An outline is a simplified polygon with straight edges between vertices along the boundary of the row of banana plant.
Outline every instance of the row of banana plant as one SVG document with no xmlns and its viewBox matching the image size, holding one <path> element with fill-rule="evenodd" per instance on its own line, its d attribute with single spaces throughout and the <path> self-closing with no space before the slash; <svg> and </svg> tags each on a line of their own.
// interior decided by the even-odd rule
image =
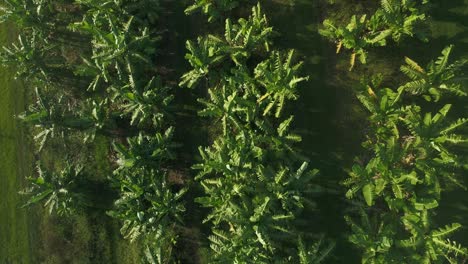
<svg viewBox="0 0 468 264">
<path fill-rule="evenodd" d="M 366 204 L 359 207 L 361 218 L 359 222 L 347 217 L 353 232 L 349 239 L 364 251 L 363 263 L 391 263 L 399 261 L 405 263 L 460 263 L 468 257 L 468 249 L 447 238 L 462 226 L 453 222 L 439 229 L 433 219 L 441 198 L 441 194 L 448 186 L 454 185 L 467 189 L 461 181 L 461 176 L 467 168 L 467 157 L 462 150 L 467 147 L 468 139 L 466 132 L 468 118 L 459 116 L 455 113 L 451 114 L 452 104 L 439 102 L 455 99 L 448 96 L 467 96 L 459 80 L 461 68 L 466 65 L 468 61 L 456 61 L 450 65 L 449 61 L 452 45 L 443 50 L 442 56 L 425 67 L 408 58 L 400 70 L 412 79 L 395 90 L 387 88 L 378 88 L 379 84 L 377 80 L 364 86 L 358 94 L 358 98 L 370 113 L 369 122 L 370 126 L 367 138 L 363 145 L 371 156 L 366 159 L 362 158 L 353 166 L 348 179 L 343 183 L 350 188 L 346 194 L 349 199 L 361 194 Z M 413 96 L 421 96 L 432 103 L 428 105 L 420 102 Z"/>
<path fill-rule="evenodd" d="M 347 178 L 343 183 L 348 189 L 346 196 L 355 202 L 355 213 L 345 217 L 352 230 L 349 240 L 362 250 L 362 263 L 464 263 L 468 256 L 468 249 L 448 238 L 463 226 L 457 223 L 451 223 L 441 227 L 435 217 L 443 192 L 456 186 L 466 189 L 462 177 L 468 168 L 466 150 L 468 144 L 467 129 L 468 119 L 462 111 L 449 111 L 466 105 L 467 90 L 464 73 L 468 60 L 460 60 L 450 63 L 450 55 L 454 46 L 449 46 L 442 51 L 442 55 L 424 67 L 408 57 L 400 70 L 409 80 L 394 89 L 382 87 L 382 76 L 365 77 L 356 92 L 358 99 L 370 114 L 366 131 L 366 141 L 362 144 L 366 154 L 357 158 Z M 381 0 L 381 6 L 371 18 L 353 16 L 347 27 L 337 27 L 329 20 L 325 20 L 321 34 L 327 38 L 337 42 L 337 54 L 342 47 L 352 50 L 350 71 L 353 67 L 355 58 L 359 56 L 361 62 L 366 63 L 368 47 L 385 46 L 388 38 L 398 43 L 403 36 L 420 36 L 421 23 L 427 18 L 420 10 L 429 1 L 393 1 Z"/>
<path fill-rule="evenodd" d="M 304 207 L 309 206 L 308 193 L 314 190 L 313 181 L 319 171 L 309 168 L 309 162 L 299 154 L 293 145 L 302 139 L 291 131 L 294 116 L 287 116 L 284 109 L 288 102 L 298 98 L 298 84 L 309 79 L 299 74 L 300 63 L 294 64 L 294 51 L 283 52 L 270 49 L 273 30 L 258 4 L 247 19 L 242 18 L 235 22 L 228 18 L 225 23 L 223 36 L 209 35 L 187 42 L 188 53 L 186 57 L 193 69 L 182 76 L 181 85 L 191 88 L 200 86 L 208 89 L 209 98 L 199 99 L 204 108 L 198 114 L 211 119 L 217 127 L 211 147 L 199 147 L 201 161 L 192 167 L 198 172 L 196 178 L 204 189 L 204 195 L 195 200 L 202 206 L 211 209 L 204 222 L 210 222 L 212 233 L 209 237 L 212 263 L 320 263 L 330 252 L 332 245 L 326 245 L 323 251 L 318 244 L 310 245 L 310 235 L 297 228 L 297 221 Z"/>
<path fill-rule="evenodd" d="M 78 70 L 83 74 L 90 74 L 94 77 L 88 89 L 98 93 L 105 91 L 102 103 L 109 104 L 108 108 L 121 113 L 120 117 L 128 119 L 130 126 L 138 127 L 139 135 L 128 138 L 126 145 L 115 141 L 114 146 L 118 154 L 117 166 L 112 180 L 120 190 L 120 197 L 115 201 L 114 208 L 107 214 L 122 221 L 121 233 L 132 241 L 143 239 L 146 244 L 148 261 L 153 262 L 154 258 L 160 263 L 170 263 L 176 257 L 172 249 L 177 241 L 177 235 L 182 225 L 182 215 L 185 210 L 182 198 L 187 189 L 170 181 L 168 177 L 171 162 L 176 158 L 174 150 L 176 146 L 172 139 L 173 132 L 171 112 L 171 103 L 173 99 L 170 88 L 163 83 L 162 76 L 155 75 L 159 65 L 154 63 L 157 51 L 158 32 L 150 28 L 151 14 L 157 19 L 157 12 L 147 12 L 158 7 L 157 3 L 142 5 L 137 1 L 121 4 L 113 4 L 103 5 L 98 2 L 88 1 L 89 11 L 82 21 L 71 26 L 72 30 L 85 31 L 93 37 L 93 56 Z M 141 12 L 150 17 L 129 15 L 133 10 L 129 5 L 139 6 Z"/>
<path fill-rule="evenodd" d="M 55 142 L 65 143 L 76 137 L 90 143 L 98 133 L 111 138 L 116 153 L 114 162 L 115 170 L 110 179 L 119 196 L 108 214 L 122 222 L 121 234 L 132 241 L 143 240 L 152 252 L 147 254 L 149 259 L 155 257 L 162 263 L 168 263 L 173 257 L 171 248 L 176 242 L 176 234 L 181 225 L 184 208 L 182 198 L 187 189 L 167 179 L 175 158 L 171 109 L 172 95 L 170 87 L 164 84 L 163 76 L 158 75 L 159 65 L 155 64 L 160 36 L 156 24 L 160 8 L 159 1 L 136 1 L 132 0 L 103 2 L 98 0 L 52 1 L 8 0 L 2 6 L 2 22 L 15 23 L 21 33 L 18 42 L 9 47 L 4 47 L 1 57 L 3 64 L 13 64 L 17 71 L 17 77 L 26 81 L 26 88 L 32 88 L 36 100 L 20 118 L 35 127 L 39 151 Z M 53 212 L 66 216 L 90 205 L 85 194 L 83 183 L 85 172 L 80 165 L 67 160 L 63 170 L 57 172 L 42 170 L 43 166 L 38 166 L 38 175 L 30 178 L 31 186 L 23 192 L 30 196 L 27 205 L 43 202 Z M 70 151 L 66 148 L 60 151 Z"/>
<path fill-rule="evenodd" d="M 349 240 L 362 250 L 362 263 L 369 263 L 463 263 L 468 258 L 468 249 L 447 238 L 462 227 L 459 223 L 451 223 L 441 227 L 434 218 L 444 190 L 456 186 L 466 189 L 461 177 L 468 170 L 466 157 L 468 119 L 465 114 L 450 111 L 456 103 L 466 102 L 467 93 L 462 81 L 464 67 L 468 65 L 468 61 L 462 60 L 450 63 L 449 59 L 453 46 L 443 49 L 441 56 L 424 67 L 409 58 L 405 58 L 405 65 L 401 66 L 401 70 L 410 80 L 395 89 L 380 88 L 381 78 L 374 78 L 368 82 L 363 82 L 357 93 L 358 98 L 369 112 L 369 128 L 363 146 L 367 154 L 357 160 L 344 184 L 349 188 L 346 197 L 359 201 L 357 207 L 358 217 L 345 217 L 352 230 Z"/>
<path fill-rule="evenodd" d="M 427 41 L 427 28 L 424 22 L 428 19 L 423 10 L 428 4 L 429 0 L 380 0 L 381 6 L 369 17 L 366 15 L 359 16 L 353 15 L 347 25 L 327 19 L 322 22 L 324 26 L 319 33 L 337 45 L 336 53 L 339 53 L 342 49 L 351 50 L 349 71 L 353 69 L 355 65 L 356 57 L 363 65 L 367 62 L 369 48 L 386 46 L 388 41 L 392 40 L 397 43 L 401 42 L 405 38 L 414 36 L 424 41 Z"/>
</svg>

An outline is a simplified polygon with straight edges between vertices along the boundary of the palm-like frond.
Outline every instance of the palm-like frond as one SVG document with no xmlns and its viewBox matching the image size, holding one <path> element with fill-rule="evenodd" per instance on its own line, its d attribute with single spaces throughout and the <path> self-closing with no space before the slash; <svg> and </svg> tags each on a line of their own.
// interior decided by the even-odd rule
<svg viewBox="0 0 468 264">
<path fill-rule="evenodd" d="M 372 16 L 362 15 L 359 18 L 354 14 L 347 25 L 337 25 L 332 21 L 328 19 L 324 20 L 323 24 L 323 28 L 319 30 L 319 33 L 331 41 L 337 44 L 337 54 L 343 48 L 351 50 L 350 65 L 349 71 L 353 69 L 356 63 L 357 57 L 362 64 L 366 64 L 367 58 L 367 50 L 372 47 L 386 46 L 388 38 L 398 42 L 405 36 L 411 36 L 415 35 L 421 39 L 426 40 L 424 27 L 420 26 L 424 24 L 426 17 L 421 11 L 422 7 L 425 3 L 420 3 L 415 1 L 381 0 L 380 6 Z"/>
<path fill-rule="evenodd" d="M 466 96 L 467 94 L 460 82 L 456 77 L 467 62 L 465 61 L 457 61 L 449 65 L 449 60 L 453 45 L 447 47 L 442 51 L 442 55 L 434 61 L 432 61 L 424 68 L 414 61 L 408 58 L 405 58 L 406 65 L 401 66 L 401 71 L 411 80 L 400 87 L 413 95 L 423 95 L 426 100 L 433 100 L 438 101 L 441 97 L 448 93 L 458 96 Z"/>
<path fill-rule="evenodd" d="M 57 173 L 43 170 L 39 164 L 37 167 L 38 177 L 29 177 L 28 180 L 31 185 L 28 189 L 23 190 L 20 194 L 30 196 L 27 202 L 23 207 L 30 206 L 39 203 L 43 203 L 45 207 L 47 207 L 50 214 L 55 213 L 64 216 L 68 216 L 81 209 L 85 204 L 83 197 L 83 195 L 78 192 L 77 180 L 78 182 L 82 176 L 82 167 L 78 166 L 74 166 L 70 164 L 66 164 L 64 169 Z"/>
<path fill-rule="evenodd" d="M 233 9 L 237 7 L 242 0 L 234 0 L 236 1 L 228 0 L 216 0 L 212 1 L 208 0 L 194 0 L 194 3 L 185 9 L 185 13 L 189 15 L 199 10 L 208 16 L 208 22 L 213 22 L 220 19 L 228 12 Z"/>
</svg>

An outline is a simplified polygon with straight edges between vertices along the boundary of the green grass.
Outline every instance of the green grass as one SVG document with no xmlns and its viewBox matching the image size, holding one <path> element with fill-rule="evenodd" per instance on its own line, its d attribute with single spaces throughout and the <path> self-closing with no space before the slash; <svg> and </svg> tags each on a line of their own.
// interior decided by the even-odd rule
<svg viewBox="0 0 468 264">
<path fill-rule="evenodd" d="M 24 91 L 20 85 L 13 81 L 10 71 L 0 67 L 0 180 L 0 192 L 2 196 L 0 203 L 0 263 L 32 263 L 29 229 L 30 218 L 27 211 L 20 208 L 22 201 L 22 197 L 18 194 L 18 190 L 23 189 L 22 185 L 25 174 L 29 174 L 28 158 L 24 143 L 25 142 L 24 135 L 17 121 L 14 117 L 17 113 L 21 112 L 24 106 Z M 13 33 L 8 25 L 0 25 L 0 44 L 4 44 L 11 40 Z"/>
</svg>

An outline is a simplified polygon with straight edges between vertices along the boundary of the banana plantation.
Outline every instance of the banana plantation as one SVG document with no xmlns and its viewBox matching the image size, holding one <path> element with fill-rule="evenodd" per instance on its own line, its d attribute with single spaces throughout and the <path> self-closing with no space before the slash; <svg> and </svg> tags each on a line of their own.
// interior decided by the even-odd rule
<svg viewBox="0 0 468 264">
<path fill-rule="evenodd" d="M 78 263 L 140 263 L 161 264 L 184 263 L 283 263 L 316 264 L 320 263 L 411 264 L 468 263 L 468 0 L 179 0 L 1 0 L 0 7 L 2 106 L 0 117 L 0 143 L 3 153 L 0 162 L 0 188 L 5 199 L 1 204 L 0 263 Z"/>
</svg>

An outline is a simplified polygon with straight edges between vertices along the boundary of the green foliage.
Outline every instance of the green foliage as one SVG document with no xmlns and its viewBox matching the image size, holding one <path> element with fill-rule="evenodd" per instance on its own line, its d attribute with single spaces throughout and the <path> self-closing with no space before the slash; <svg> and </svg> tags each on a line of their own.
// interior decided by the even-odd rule
<svg viewBox="0 0 468 264">
<path fill-rule="evenodd" d="M 237 24 L 232 24 L 231 20 L 227 19 L 225 23 L 225 31 L 224 38 L 212 35 L 204 37 L 199 37 L 196 44 L 187 40 L 187 48 L 190 52 L 185 57 L 194 69 L 184 74 L 181 79 L 180 85 L 189 87 L 190 88 L 196 85 L 202 78 L 206 78 L 211 83 L 208 85 L 219 83 L 225 74 L 229 74 L 230 69 L 234 64 L 240 66 L 246 63 L 246 61 L 253 53 L 260 52 L 264 50 L 268 51 L 270 40 L 273 30 L 268 25 L 267 17 L 262 13 L 260 5 L 256 5 L 252 10 L 252 14 L 247 20 L 243 18 L 239 19 Z M 209 71 L 216 68 L 214 72 Z"/>
<path fill-rule="evenodd" d="M 405 65 L 401 66 L 401 70 L 410 80 L 400 88 L 414 95 L 423 95 L 424 98 L 429 101 L 433 100 L 438 101 L 443 94 L 448 93 L 460 96 L 467 96 L 466 88 L 464 89 L 460 80 L 464 77 L 462 68 L 468 64 L 468 60 L 460 60 L 450 64 L 449 61 L 449 57 L 453 48 L 453 45 L 447 47 L 442 51 L 442 55 L 436 60 L 431 62 L 424 68 L 414 61 L 409 58 L 405 57 Z"/>
<path fill-rule="evenodd" d="M 80 38 L 79 35 L 67 30 L 67 25 L 80 16 L 80 8 L 67 0 L 57 1 L 8 0 L 0 4 L 1 13 L 0 18 L 0 23 L 4 23 L 8 22 L 13 24 L 21 30 L 17 43 L 13 43 L 11 47 L 4 47 L 0 55 L 0 59 L 2 63 L 15 66 L 16 76 L 33 83 L 39 82 L 39 86 L 44 83 L 65 84 L 70 85 L 72 82 L 74 87 L 67 87 L 68 90 L 73 89 L 77 92 L 83 80 L 74 77 L 71 68 L 71 62 L 74 55 L 72 49 L 81 54 L 86 48 L 86 38 Z"/>
<path fill-rule="evenodd" d="M 320 34 L 329 39 L 337 43 L 337 48 L 336 53 L 340 52 L 342 47 L 349 49 L 353 51 L 350 61 L 350 71 L 354 66 L 356 57 L 357 55 L 361 63 L 365 64 L 367 59 L 366 48 L 372 45 L 378 45 L 382 46 L 385 45 L 385 39 L 373 42 L 371 39 L 365 37 L 361 37 L 368 31 L 367 26 L 366 14 L 358 18 L 354 15 L 351 19 L 349 23 L 346 27 L 340 27 L 335 25 L 332 21 L 328 20 L 324 20 L 323 24 L 325 29 L 320 30 Z"/>
<path fill-rule="evenodd" d="M 317 174 L 317 170 L 309 169 L 309 164 L 296 151 L 293 146 L 295 142 L 300 141 L 300 137 L 289 132 L 293 117 L 283 118 L 282 111 L 286 103 L 297 98 L 297 84 L 308 79 L 298 75 L 300 64 L 293 64 L 293 51 L 286 54 L 276 51 L 268 51 L 272 29 L 268 27 L 266 18 L 257 4 L 248 20 L 240 19 L 237 24 L 232 24 L 230 20 L 226 21 L 224 38 L 212 35 L 199 39 L 197 44 L 190 42 L 187 45 L 189 52 L 186 57 L 194 69 L 183 76 L 181 84 L 191 88 L 204 77 L 210 98 L 198 100 L 205 106 L 198 114 L 219 121 L 222 131 L 216 138 L 212 146 L 205 148 L 200 147 L 201 162 L 192 167 L 199 171 L 196 178 L 202 185 L 205 195 L 195 200 L 204 207 L 210 208 L 210 212 L 204 221 L 212 223 L 212 233 L 209 237 L 213 263 L 271 263 L 280 259 L 287 260 L 297 259 L 298 251 L 292 249 L 287 240 L 296 239 L 300 231 L 295 229 L 294 223 L 307 202 L 306 196 L 312 189 L 312 180 Z M 269 53 L 268 57 L 254 66 L 247 62 L 254 53 L 260 55 L 265 51 Z M 307 253 L 303 246 L 301 253 L 305 262 L 320 258 L 319 254 Z"/>
<path fill-rule="evenodd" d="M 14 21 L 16 25 L 25 30 L 41 31 L 43 33 L 54 30 L 61 30 L 63 26 L 67 25 L 74 19 L 76 14 L 80 11 L 78 6 L 73 3 L 73 1 L 65 0 L 15 0 L 4 0 L 0 6 L 0 24 L 9 21 Z M 63 15 L 65 13 L 68 15 Z"/>
<path fill-rule="evenodd" d="M 158 233 L 169 235 L 176 224 L 182 222 L 181 215 L 185 210 L 180 200 L 186 190 L 184 189 L 177 192 L 173 192 L 170 185 L 167 180 L 167 172 L 148 169 L 137 169 L 121 171 L 116 178 L 117 183 L 120 187 L 121 191 L 120 197 L 116 202 L 113 210 L 109 211 L 109 215 L 117 219 L 122 220 L 123 224 L 121 228 L 121 232 L 124 237 L 133 241 L 143 236 L 149 237 Z"/>
<path fill-rule="evenodd" d="M 103 104 L 97 104 L 96 102 L 89 100 L 77 105 L 76 102 L 62 96 L 55 98 L 41 96 L 38 89 L 36 89 L 36 104 L 30 105 L 29 110 L 18 116 L 24 122 L 33 125 L 38 128 L 38 132 L 33 139 L 39 142 L 37 151 L 41 151 L 49 139 L 54 137 L 63 138 L 69 135 L 73 132 L 79 131 L 82 135 L 85 141 L 95 138 L 96 133 L 101 133 L 105 134 L 111 130 L 114 126 L 108 117 Z M 77 112 L 79 106 L 82 110 Z"/>
<path fill-rule="evenodd" d="M 324 20 L 323 24 L 323 28 L 319 30 L 320 34 L 329 40 L 337 44 L 336 54 L 340 52 L 342 48 L 351 51 L 350 64 L 349 70 L 353 69 L 355 65 L 356 56 L 362 64 L 366 64 L 367 60 L 367 53 L 370 48 L 377 47 L 386 46 L 389 39 L 391 39 L 397 43 L 401 41 L 403 37 L 410 36 L 416 36 L 422 40 L 427 40 L 423 24 L 426 20 L 426 16 L 422 10 L 427 1 L 421 1 L 391 0 L 381 0 L 381 5 L 372 16 L 363 15 L 359 16 L 353 15 L 347 25 L 341 25 L 328 19 Z"/>
<path fill-rule="evenodd" d="M 24 24 L 21 26 L 28 26 L 35 25 L 39 26 L 41 21 L 41 11 L 43 7 L 42 3 L 36 6 L 34 2 L 32 1 L 11 0 L 7 0 L 0 6 L 2 13 L 0 19 L 0 24 L 10 20 L 18 21 Z"/>
<path fill-rule="evenodd" d="M 22 33 L 17 44 L 4 48 L 0 56 L 3 63 L 16 65 L 17 76 L 38 87 L 37 101 L 21 118 L 41 128 L 35 138 L 40 141 L 39 150 L 43 147 L 47 139 L 58 135 L 62 136 L 74 131 L 80 131 L 85 141 L 93 139 L 96 132 L 114 136 L 120 134 L 116 126 L 116 120 L 120 118 L 128 120 L 129 126 L 136 126 L 146 129 L 151 126 L 166 128 L 167 124 L 168 108 L 173 98 L 168 87 L 148 69 L 153 68 L 151 57 L 155 55 L 156 50 L 154 46 L 158 38 L 156 34 L 148 29 L 149 22 L 133 16 L 142 12 L 143 2 L 130 0 L 122 1 L 110 1 L 103 5 L 101 1 L 85 0 L 70 3 L 64 0 L 60 2 L 18 0 L 5 3 L 5 19 L 14 20 L 21 27 Z M 23 18 L 25 12 L 34 16 L 41 16 L 41 22 L 48 27 L 33 26 L 17 21 Z M 160 9 L 157 1 L 145 1 L 146 5 L 152 7 L 146 11 L 156 12 Z M 66 20 L 52 14 L 54 10 L 61 14 L 65 12 L 70 14 Z"/>
<path fill-rule="evenodd" d="M 203 163 L 194 166 L 202 171 L 198 175 L 207 196 L 196 199 L 202 206 L 212 208 L 211 212 L 205 221 L 211 221 L 216 226 L 222 226 L 226 224 L 230 227 L 228 239 L 224 241 L 223 247 L 211 246 L 220 258 L 235 259 L 241 258 L 245 261 L 254 256 L 268 256 L 272 253 L 275 246 L 275 233 L 289 233 L 290 228 L 289 223 L 304 205 L 303 197 L 311 180 L 317 172 L 307 170 L 307 162 L 296 170 L 292 170 L 285 166 L 265 165 L 261 164 L 270 164 L 266 156 L 276 154 L 258 148 L 254 139 L 236 137 L 236 139 L 218 140 L 212 148 L 202 151 Z M 257 248 L 258 251 L 247 254 L 251 247 Z M 220 236 L 215 233 L 215 238 Z"/>
<path fill-rule="evenodd" d="M 466 148 L 467 137 L 465 133 L 468 121 L 465 117 L 459 118 L 449 115 L 451 104 L 443 105 L 437 113 L 425 112 L 423 107 L 414 103 L 409 104 L 405 99 L 406 95 L 418 95 L 404 85 L 395 92 L 390 89 L 380 89 L 376 92 L 368 85 L 364 85 L 365 89 L 357 96 L 371 114 L 369 119 L 370 125 L 367 140 L 363 145 L 371 155 L 364 160 L 360 158 L 349 173 L 350 177 L 343 182 L 349 187 L 346 197 L 351 198 L 362 197 L 365 203 L 360 205 L 361 220 L 359 224 L 350 217 L 346 218 L 354 233 L 350 237 L 351 242 L 363 250 L 363 263 L 442 263 L 446 260 L 455 263 L 467 256 L 468 250 L 446 238 L 461 226 L 457 223 L 440 229 L 435 228 L 431 218 L 439 204 L 444 187 L 451 184 L 465 188 L 459 176 L 465 172 L 464 161 L 458 150 Z M 442 65 L 449 53 L 446 48 L 443 56 L 436 65 Z M 433 93 L 422 89 L 420 94 L 427 98 Z M 457 77 L 454 72 L 443 82 L 450 82 Z M 407 60 L 408 65 L 415 69 L 421 67 Z"/>
<path fill-rule="evenodd" d="M 1 5 L 0 22 L 13 21 L 23 32 L 17 42 L 3 49 L 0 55 L 1 63 L 17 66 L 17 77 L 26 80 L 28 87 L 36 87 L 36 100 L 20 118 L 34 127 L 40 151 L 50 138 L 64 139 L 71 135 L 87 141 L 99 133 L 112 137 L 114 150 L 109 157 L 114 168 L 111 180 L 119 195 L 108 214 L 122 223 L 121 232 L 124 238 L 144 243 L 146 261 L 150 263 L 175 263 L 182 229 L 187 186 L 169 177 L 177 165 L 171 113 L 174 96 L 164 75 L 160 76 L 156 57 L 159 53 L 160 27 L 156 23 L 162 8 L 158 0 L 125 0 L 117 1 L 81 0 L 6 0 Z M 199 115 L 213 120 L 213 145 L 199 148 L 201 158 L 193 167 L 197 172 L 196 180 L 204 193 L 195 201 L 207 210 L 206 222 L 211 226 L 209 241 L 213 263 L 322 263 L 335 246 L 321 239 L 313 244 L 314 235 L 298 227 L 304 209 L 309 205 L 318 171 L 294 147 L 302 138 L 293 132 L 294 117 L 284 112 L 290 101 L 298 99 L 298 84 L 309 79 L 300 75 L 300 63 L 294 63 L 294 51 L 284 52 L 271 49 L 273 30 L 258 4 L 248 19 L 225 20 L 224 34 L 209 35 L 187 42 L 187 60 L 193 68 L 181 77 L 180 86 L 205 88 L 209 96 L 199 100 L 202 106 Z M 363 263 L 457 263 L 468 257 L 468 250 L 448 238 L 462 227 L 458 222 L 437 228 L 432 219 L 446 185 L 465 185 L 459 176 L 466 172 L 467 120 L 450 111 L 452 105 L 419 105 L 407 95 L 420 95 L 428 101 L 436 102 L 447 93 L 466 96 L 461 80 L 466 60 L 449 63 L 452 46 L 448 46 L 437 60 L 431 62 L 424 68 L 409 58 L 401 69 L 411 80 L 397 89 L 379 89 L 381 79 L 363 84 L 356 96 L 370 113 L 368 131 L 364 144 L 367 154 L 357 160 L 344 183 L 348 188 L 346 196 L 357 201 L 360 217 L 350 216 L 346 218 L 353 232 L 348 239 L 363 251 Z M 372 15 L 354 15 L 345 27 L 326 19 L 321 34 L 337 43 L 337 53 L 344 49 L 351 50 L 350 69 L 354 68 L 356 58 L 365 65 L 369 49 L 387 45 L 389 41 L 400 42 L 406 37 L 425 39 L 424 23 L 427 18 L 423 10 L 427 1 L 405 0 L 381 0 L 379 9 Z M 38 167 L 39 175 L 28 179 L 33 186 L 23 192 L 30 196 L 26 206 L 41 202 L 52 212 L 67 216 L 86 204 L 81 189 L 82 167 L 67 164 L 61 172 L 47 172 Z M 186 9 L 187 15 L 201 9 L 210 22 L 222 18 L 243 1 L 195 0 L 194 4 Z"/>
<path fill-rule="evenodd" d="M 17 42 L 10 47 L 4 47 L 0 57 L 3 64 L 9 64 L 17 67 L 17 76 L 27 81 L 27 87 L 36 87 L 36 100 L 20 118 L 27 123 L 37 127 L 35 137 L 39 142 L 39 151 L 50 138 L 92 140 L 97 133 L 118 139 L 114 145 L 118 157 L 110 156 L 116 167 L 112 181 L 114 187 L 120 191 L 119 196 L 109 214 L 123 223 L 121 230 L 123 235 L 133 241 L 140 238 L 152 252 L 161 254 L 160 263 L 167 263 L 174 258 L 171 247 L 176 243 L 178 225 L 182 222 L 184 188 L 168 180 L 169 164 L 174 159 L 171 122 L 170 106 L 174 97 L 163 76 L 156 75 L 159 66 L 154 64 L 158 49 L 160 30 L 155 23 L 162 9 L 158 0 L 141 1 L 137 0 L 110 1 L 88 0 L 69 1 L 29 0 L 9 0 L 1 4 L 2 12 L 0 22 L 10 21 L 16 24 L 22 34 Z M 57 195 L 48 181 L 42 180 L 42 176 L 34 181 L 36 194 L 29 203 L 46 200 L 51 209 L 69 212 L 62 208 L 73 202 L 74 194 L 65 187 Z M 77 156 L 86 156 L 90 153 L 73 153 Z M 127 139 L 127 144 L 120 143 L 129 135 L 134 136 Z M 69 176 L 70 180 L 61 185 L 75 184 Z M 63 145 L 69 141 L 63 140 L 58 144 Z M 54 181 L 60 176 L 51 176 Z"/>
<path fill-rule="evenodd" d="M 79 191 L 78 182 L 82 176 L 82 167 L 74 166 L 70 164 L 66 164 L 66 166 L 58 173 L 46 171 L 43 170 L 39 164 L 37 167 L 38 177 L 29 177 L 28 179 L 30 187 L 22 191 L 21 194 L 26 195 L 30 197 L 24 207 L 39 203 L 43 203 L 44 207 L 47 207 L 50 214 L 55 213 L 62 216 L 68 216 L 81 208 L 84 204 L 84 198 Z"/>
<path fill-rule="evenodd" d="M 194 0 L 194 3 L 185 9 L 185 13 L 188 15 L 198 11 L 200 9 L 204 14 L 208 16 L 208 22 L 213 22 L 217 20 L 221 19 L 226 16 L 228 12 L 235 8 L 239 6 L 240 3 L 245 2 L 249 2 L 245 0 Z"/>
<path fill-rule="evenodd" d="M 311 246 L 307 247 L 304 243 L 303 239 L 300 237 L 298 244 L 298 256 L 299 260 L 293 262 L 303 264 L 316 264 L 323 263 L 324 259 L 328 257 L 334 248 L 336 244 L 329 242 L 324 242 L 323 237 L 317 242 L 313 243 Z"/>
<path fill-rule="evenodd" d="M 171 89 L 160 82 L 160 80 L 153 77 L 144 87 L 133 87 L 133 89 L 127 86 L 114 90 L 116 95 L 118 94 L 120 99 L 122 99 L 122 117 L 131 116 L 130 125 L 139 125 L 150 124 L 156 127 L 163 127 L 167 122 L 167 117 L 171 117 L 169 110 L 174 97 L 171 93 Z"/>
<path fill-rule="evenodd" d="M 82 1 L 89 9 L 81 22 L 76 22 L 69 27 L 73 30 L 92 37 L 92 57 L 83 59 L 84 63 L 75 69 L 75 74 L 88 77 L 92 80 L 88 87 L 88 91 L 98 92 L 104 90 L 107 95 L 104 100 L 110 99 L 111 107 L 119 109 L 121 117 L 130 118 L 130 125 L 145 127 L 152 126 L 163 128 L 167 121 L 168 109 L 173 97 L 170 93 L 170 88 L 163 84 L 160 77 L 155 76 L 148 70 L 154 67 L 151 57 L 155 56 L 156 52 L 155 44 L 159 38 L 155 33 L 148 28 L 150 22 L 139 20 L 133 16 L 133 12 L 143 12 L 139 9 L 128 9 L 129 6 L 136 6 L 136 1 L 110 2 L 106 5 L 102 5 L 94 1 Z M 148 19 L 153 20 L 156 14 L 148 13 Z M 157 2 L 153 8 L 154 12 L 158 11 Z"/>
<path fill-rule="evenodd" d="M 297 77 L 298 71 L 302 63 L 292 65 L 293 52 L 292 50 L 284 57 L 280 52 L 272 52 L 270 59 L 258 64 L 254 71 L 255 75 L 255 80 L 263 86 L 267 93 L 265 94 L 256 101 L 259 102 L 267 103 L 263 115 L 267 115 L 274 106 L 276 105 L 275 117 L 279 118 L 286 100 L 294 100 L 298 98 L 296 89 L 298 83 L 308 80 L 308 77 Z"/>
<path fill-rule="evenodd" d="M 176 244 L 172 237 L 173 236 L 161 233 L 157 233 L 151 240 L 151 242 L 147 244 L 145 250 L 144 249 L 145 258 L 141 263 L 157 264 L 178 263 L 178 262 L 173 261 L 172 245 Z M 169 230 L 165 230 L 166 233 Z"/>
<path fill-rule="evenodd" d="M 120 188 L 120 197 L 115 201 L 113 210 L 109 211 L 109 215 L 122 221 L 121 234 L 132 241 L 143 239 L 147 247 L 145 254 L 151 263 L 168 263 L 173 258 L 172 247 L 176 244 L 177 228 L 182 222 L 182 215 L 185 210 L 182 198 L 187 189 L 176 186 L 168 180 L 168 170 L 163 167 L 169 160 L 174 159 L 173 149 L 175 146 L 172 140 L 173 129 L 169 128 L 164 134 L 158 133 L 154 136 L 140 136 L 128 139 L 128 146 L 117 143 L 113 144 L 118 154 L 118 167 L 114 172 L 113 183 Z M 158 262 L 152 257 L 154 252 L 157 256 Z"/>
<path fill-rule="evenodd" d="M 162 9 L 160 2 L 160 0 L 146 0 L 142 1 L 138 0 L 131 0 L 109 1 L 104 3 L 98 0 L 76 0 L 77 3 L 84 7 L 88 9 L 94 14 L 100 12 L 109 14 L 112 12 L 115 17 L 121 21 L 124 21 L 127 17 L 132 17 L 137 20 L 137 24 L 146 27 L 150 26 L 155 24 L 160 16 Z"/>
<path fill-rule="evenodd" d="M 137 137 L 127 139 L 127 146 L 119 143 L 114 143 L 114 147 L 118 154 L 117 164 L 119 165 L 118 171 L 135 167 L 136 168 L 145 167 L 154 168 L 158 168 L 167 161 L 176 158 L 173 150 L 177 145 L 172 140 L 174 129 L 170 128 L 166 130 L 164 134 L 157 133 L 153 136 L 144 136 L 141 134 Z"/>
<path fill-rule="evenodd" d="M 429 1 L 411 0 L 381 0 L 381 6 L 370 19 L 369 23 L 371 29 L 374 33 L 374 41 L 387 38 L 387 36 L 391 37 L 395 42 L 400 42 L 403 37 L 407 36 L 411 37 L 415 36 L 422 40 L 427 41 L 422 23 L 426 21 L 426 16 L 423 12 L 424 6 Z"/>
<path fill-rule="evenodd" d="M 11 47 L 3 47 L 3 51 L 0 55 L 2 64 L 10 64 L 14 63 L 17 65 L 18 69 L 15 76 L 22 78 L 27 78 L 31 76 L 42 76 L 39 78 L 47 78 L 47 75 L 43 67 L 46 62 L 44 57 L 36 47 L 36 42 L 34 37 L 29 40 L 25 40 L 21 35 L 18 38 L 18 43 L 13 43 Z"/>
<path fill-rule="evenodd" d="M 105 13 L 101 10 L 98 10 L 84 17 L 84 21 L 75 23 L 69 27 L 73 30 L 89 34 L 93 37 L 93 53 L 92 60 L 94 64 L 93 66 L 91 62 L 83 66 L 91 67 L 91 69 L 79 69 L 83 72 L 88 73 L 93 73 L 101 71 L 100 77 L 107 81 L 112 80 L 110 74 L 117 68 L 117 75 L 113 78 L 124 79 L 127 83 L 134 79 L 132 68 L 133 64 L 149 64 L 149 60 L 146 57 L 154 54 L 155 50 L 153 47 L 155 40 L 148 35 L 148 29 L 134 29 L 137 25 L 133 21 L 133 17 L 130 17 L 125 21 L 120 20 L 115 16 L 111 14 L 116 10 L 104 10 L 109 13 Z"/>
<path fill-rule="evenodd" d="M 16 71 L 15 77 L 39 85 L 58 85 L 59 83 L 68 85 L 73 83 L 76 87 L 67 87 L 66 91 L 74 93 L 78 93 L 82 83 L 78 78 L 74 77 L 70 66 L 65 55 L 67 48 L 62 47 L 58 44 L 49 39 L 45 39 L 40 35 L 38 31 L 34 31 L 30 34 L 18 35 L 18 43 L 13 43 L 10 48 L 4 46 L 0 54 L 0 62 L 5 65 L 14 66 Z"/>
</svg>

